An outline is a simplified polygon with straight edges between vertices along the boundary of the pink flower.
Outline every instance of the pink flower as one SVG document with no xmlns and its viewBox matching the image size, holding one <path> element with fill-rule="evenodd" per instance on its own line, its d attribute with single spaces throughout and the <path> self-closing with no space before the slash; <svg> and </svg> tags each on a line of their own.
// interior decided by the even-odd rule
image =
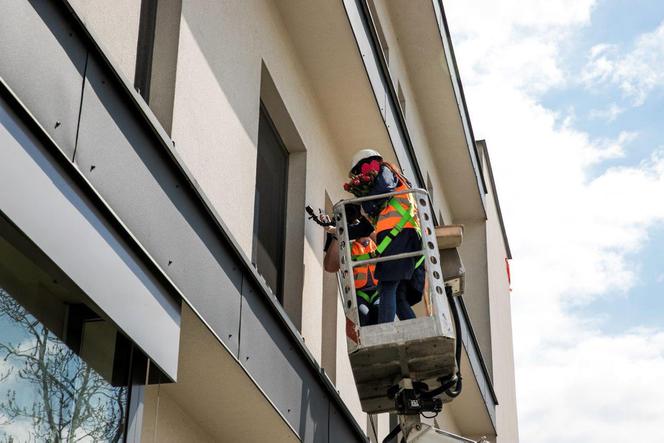
<svg viewBox="0 0 664 443">
<path fill-rule="evenodd" d="M 380 162 L 377 160 L 372 160 L 371 162 L 362 164 L 361 167 L 361 173 L 364 174 L 370 173 L 370 171 L 374 171 L 377 173 L 380 169 Z"/>
</svg>

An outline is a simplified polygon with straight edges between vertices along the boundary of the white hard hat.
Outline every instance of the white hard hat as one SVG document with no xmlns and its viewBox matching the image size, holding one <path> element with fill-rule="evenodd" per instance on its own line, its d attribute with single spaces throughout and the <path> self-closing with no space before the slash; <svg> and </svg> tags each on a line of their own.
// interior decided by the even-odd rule
<svg viewBox="0 0 664 443">
<path fill-rule="evenodd" d="M 377 157 L 382 160 L 382 155 L 375 150 L 371 149 L 363 149 L 356 152 L 352 158 L 350 170 L 352 171 L 361 161 L 368 158 Z"/>
</svg>

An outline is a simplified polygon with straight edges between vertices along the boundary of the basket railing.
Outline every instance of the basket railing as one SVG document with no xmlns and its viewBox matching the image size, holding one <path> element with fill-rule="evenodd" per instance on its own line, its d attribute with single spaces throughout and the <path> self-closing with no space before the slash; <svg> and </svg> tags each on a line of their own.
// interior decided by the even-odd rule
<svg viewBox="0 0 664 443">
<path fill-rule="evenodd" d="M 339 241 L 340 276 L 341 288 L 345 315 L 355 326 L 358 339 L 361 333 L 353 272 L 354 267 L 375 264 L 407 258 L 424 257 L 424 263 L 426 274 L 426 282 L 423 297 L 425 304 L 425 313 L 429 316 L 442 316 L 441 323 L 443 329 L 439 332 L 451 336 L 451 329 L 449 311 L 445 294 L 444 278 L 441 270 L 439 253 L 430 208 L 430 199 L 426 190 L 417 188 L 339 201 L 334 207 L 334 213 Z M 353 258 L 351 253 L 352 241 L 349 237 L 348 221 L 346 207 L 350 205 L 360 205 L 364 202 L 376 200 L 385 200 L 386 205 L 394 196 L 409 195 L 409 200 L 415 209 L 413 218 L 418 225 L 421 233 L 421 246 L 419 250 L 388 255 L 384 255 L 362 259 Z"/>
</svg>

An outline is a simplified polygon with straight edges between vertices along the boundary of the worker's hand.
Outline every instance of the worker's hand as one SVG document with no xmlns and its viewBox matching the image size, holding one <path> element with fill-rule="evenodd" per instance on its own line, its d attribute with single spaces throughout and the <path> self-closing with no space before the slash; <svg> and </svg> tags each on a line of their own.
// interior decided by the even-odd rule
<svg viewBox="0 0 664 443">
<path fill-rule="evenodd" d="M 330 223 L 333 221 L 332 216 L 329 215 L 325 213 L 320 212 L 318 219 L 323 223 Z M 332 235 L 336 235 L 336 227 L 334 226 L 325 226 L 324 228 L 326 233 L 328 233 Z"/>
</svg>

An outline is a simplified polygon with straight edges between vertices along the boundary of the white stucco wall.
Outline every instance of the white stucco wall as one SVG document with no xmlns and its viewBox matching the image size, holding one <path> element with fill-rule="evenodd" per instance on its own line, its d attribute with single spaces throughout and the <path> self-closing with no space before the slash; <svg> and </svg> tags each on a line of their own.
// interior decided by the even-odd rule
<svg viewBox="0 0 664 443">
<path fill-rule="evenodd" d="M 216 441 L 202 429 L 200 425 L 167 394 L 161 391 L 159 385 L 151 385 L 146 387 L 143 416 L 143 424 L 141 436 L 141 442 L 179 443 L 184 442 L 211 443 Z"/>
<path fill-rule="evenodd" d="M 129 81 L 133 82 L 135 74 L 141 0 L 68 0 L 87 27 L 95 36 L 115 65 L 119 67 L 122 73 Z"/>
<path fill-rule="evenodd" d="M 489 258 L 487 247 L 487 222 L 483 221 L 464 223 L 464 240 L 459 250 L 465 269 L 466 282 L 464 300 L 481 351 L 491 377 L 492 367 L 492 356 L 493 356 L 491 331 L 491 319 L 489 297 L 490 292 L 487 271 L 487 265 Z"/>
<path fill-rule="evenodd" d="M 339 149 L 326 123 L 326 117 L 319 107 L 307 76 L 278 13 L 270 1 L 221 2 L 198 0 L 183 0 L 172 132 L 178 151 L 246 254 L 251 257 L 259 106 L 260 98 L 261 63 L 267 68 L 306 149 L 306 202 L 314 207 L 325 208 L 325 189 L 336 202 L 342 195 L 341 185 L 345 178 L 345 159 L 336 155 Z M 301 332 L 309 349 L 317 360 L 321 362 L 323 273 L 322 268 L 322 236 L 320 227 L 308 222 L 305 226 L 302 268 L 298 271 L 304 274 L 302 304 Z M 345 350 L 345 318 L 341 311 L 338 315 L 339 350 L 336 385 L 359 423 L 365 423 L 366 419 L 360 408 Z"/>
<path fill-rule="evenodd" d="M 494 386 L 499 402 L 496 411 L 496 415 L 498 436 L 497 443 L 511 443 L 519 441 L 515 384 L 515 377 L 511 309 L 511 299 L 505 261 L 507 254 L 493 194 L 495 190 L 489 186 L 489 192 L 487 200 L 487 259 L 489 290 L 489 297 L 491 321 L 491 341 L 493 361 L 492 360 Z"/>
</svg>

